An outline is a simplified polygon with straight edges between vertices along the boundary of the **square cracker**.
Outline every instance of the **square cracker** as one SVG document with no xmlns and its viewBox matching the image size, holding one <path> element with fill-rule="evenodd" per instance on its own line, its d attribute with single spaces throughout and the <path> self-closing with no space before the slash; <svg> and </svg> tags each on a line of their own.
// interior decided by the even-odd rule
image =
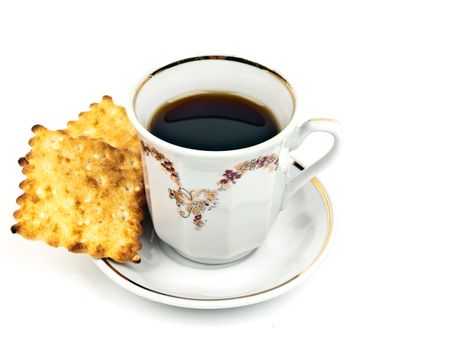
<svg viewBox="0 0 471 350">
<path fill-rule="evenodd" d="M 138 237 L 142 231 L 141 222 L 143 216 L 142 209 L 145 200 L 143 192 L 141 162 L 138 154 L 127 150 L 117 149 L 105 143 L 84 137 L 72 138 L 63 131 L 51 131 L 38 125 L 33 127 L 34 137 L 29 141 L 32 149 L 25 157 L 19 160 L 26 178 L 19 186 L 25 193 L 16 200 L 21 207 L 13 214 L 17 222 L 11 229 L 26 238 L 42 240 L 52 246 L 60 246 L 74 252 L 85 252 L 97 258 L 109 257 L 118 262 L 132 261 L 139 262 L 137 251 L 142 247 Z"/>
<path fill-rule="evenodd" d="M 138 135 L 128 118 L 124 108 L 115 104 L 110 96 L 104 96 L 100 103 L 91 103 L 89 111 L 80 113 L 78 119 L 73 121 L 68 122 L 66 132 L 73 137 L 85 136 L 105 142 L 117 148 L 126 148 L 136 153 L 140 153 L 140 148 Z"/>
</svg>

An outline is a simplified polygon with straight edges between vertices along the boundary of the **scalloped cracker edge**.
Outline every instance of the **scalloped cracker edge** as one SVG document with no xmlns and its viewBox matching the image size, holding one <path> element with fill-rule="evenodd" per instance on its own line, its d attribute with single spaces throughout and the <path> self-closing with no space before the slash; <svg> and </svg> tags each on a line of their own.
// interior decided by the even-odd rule
<svg viewBox="0 0 471 350">
<path fill-rule="evenodd" d="M 29 142 L 32 150 L 18 162 L 27 178 L 19 184 L 24 193 L 16 200 L 20 207 L 14 214 L 17 223 L 11 227 L 12 233 L 18 233 L 28 239 L 41 240 L 54 247 L 64 247 L 73 252 L 85 252 L 96 258 L 110 258 L 118 262 L 134 261 L 139 262 L 140 258 L 137 252 L 141 247 L 139 236 L 142 232 L 143 206 L 145 202 L 140 155 L 133 151 L 114 148 L 106 143 L 82 136 L 72 137 L 65 131 L 51 131 L 37 124 L 32 129 L 35 135 Z"/>
<path fill-rule="evenodd" d="M 73 137 L 85 136 L 105 142 L 116 148 L 126 148 L 136 153 L 140 153 L 140 144 L 138 135 L 128 118 L 124 107 L 115 104 L 110 96 L 105 95 L 100 103 L 91 103 L 89 111 L 80 113 L 78 119 L 73 121 L 68 122 L 66 132 Z"/>
</svg>

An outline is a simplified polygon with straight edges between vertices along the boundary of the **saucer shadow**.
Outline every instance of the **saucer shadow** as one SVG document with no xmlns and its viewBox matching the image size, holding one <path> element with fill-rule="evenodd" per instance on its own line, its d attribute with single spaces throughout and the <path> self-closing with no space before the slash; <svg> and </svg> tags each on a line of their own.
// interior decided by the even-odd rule
<svg viewBox="0 0 471 350">
<path fill-rule="evenodd" d="M 214 325 L 215 321 L 234 322 L 245 322 L 248 318 L 252 318 L 257 314 L 263 313 L 264 314 L 277 312 L 292 304 L 292 298 L 302 290 L 302 285 L 276 298 L 254 304 L 232 308 L 222 309 L 199 309 L 185 308 L 159 303 L 143 298 L 128 291 L 122 288 L 117 287 L 115 283 L 100 272 L 91 259 L 86 265 L 80 268 L 80 273 L 94 291 L 102 297 L 104 302 L 109 302 L 110 300 L 124 309 L 139 313 L 149 318 L 160 317 L 165 317 L 173 321 L 191 324 L 204 322 L 208 325 Z"/>
</svg>

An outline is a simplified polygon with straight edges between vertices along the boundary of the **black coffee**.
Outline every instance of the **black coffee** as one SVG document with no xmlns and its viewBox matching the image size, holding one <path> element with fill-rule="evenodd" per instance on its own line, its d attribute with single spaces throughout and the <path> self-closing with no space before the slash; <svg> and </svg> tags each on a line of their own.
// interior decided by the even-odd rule
<svg viewBox="0 0 471 350">
<path fill-rule="evenodd" d="M 151 120 L 149 129 L 152 134 L 165 141 L 180 146 L 193 149 L 215 151 L 221 151 L 237 149 L 252 146 L 270 139 L 280 131 L 273 114 L 268 109 L 240 96 L 222 93 L 203 93 L 182 98 L 171 102 L 164 105 L 157 110 Z"/>
</svg>

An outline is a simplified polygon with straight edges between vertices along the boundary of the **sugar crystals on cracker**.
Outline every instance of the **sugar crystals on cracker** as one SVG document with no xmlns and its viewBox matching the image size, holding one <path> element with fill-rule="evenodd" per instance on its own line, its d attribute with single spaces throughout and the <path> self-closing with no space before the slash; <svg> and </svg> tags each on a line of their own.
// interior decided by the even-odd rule
<svg viewBox="0 0 471 350">
<path fill-rule="evenodd" d="M 51 245 L 64 247 L 74 252 L 85 252 L 97 258 L 109 257 L 118 262 L 139 261 L 138 249 L 142 246 L 138 239 L 141 232 L 142 208 L 144 201 L 140 155 L 130 150 L 114 148 L 106 143 L 76 134 L 74 138 L 64 131 L 51 131 L 38 125 L 32 128 L 35 135 L 30 141 L 31 151 L 19 161 L 27 178 L 19 185 L 25 193 L 16 200 L 21 207 L 13 214 L 17 222 L 11 229 L 26 238 L 42 240 Z M 109 138 L 105 134 L 103 139 Z"/>
<path fill-rule="evenodd" d="M 89 111 L 80 113 L 77 120 L 69 122 L 66 130 L 69 135 L 73 137 L 84 136 L 103 141 L 117 148 L 125 148 L 137 153 L 140 153 L 140 148 L 138 136 L 132 125 L 129 121 L 126 112 L 124 108 L 115 104 L 110 96 L 104 96 L 100 103 L 91 103 Z"/>
</svg>

